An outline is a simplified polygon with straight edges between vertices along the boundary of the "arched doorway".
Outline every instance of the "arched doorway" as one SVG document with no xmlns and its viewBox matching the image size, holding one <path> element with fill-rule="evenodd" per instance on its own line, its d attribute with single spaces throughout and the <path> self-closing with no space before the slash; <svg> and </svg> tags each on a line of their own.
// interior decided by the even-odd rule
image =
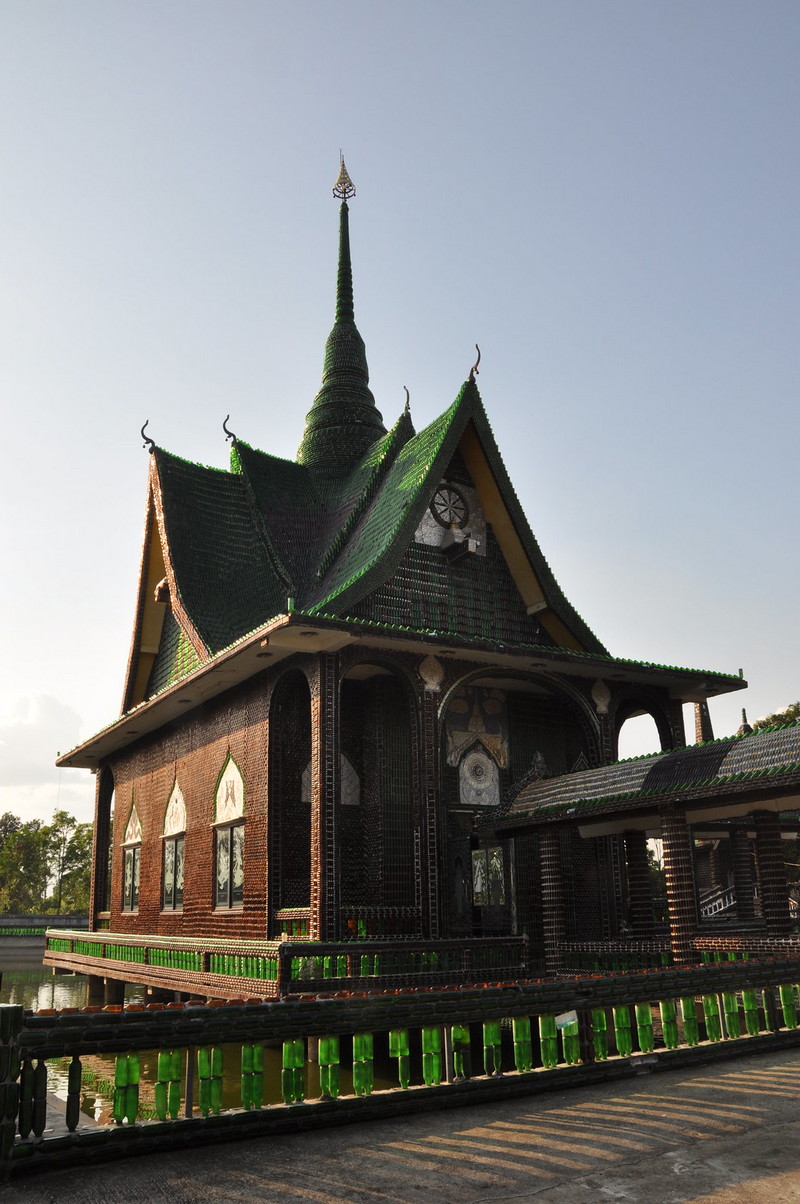
<svg viewBox="0 0 800 1204">
<path fill-rule="evenodd" d="M 360 664 L 350 669 L 341 682 L 341 742 L 340 871 L 343 936 L 421 935 L 421 891 L 419 859 L 414 853 L 419 846 L 419 809 L 417 805 L 412 756 L 416 718 L 412 693 L 407 683 L 392 669 L 379 664 Z"/>
<path fill-rule="evenodd" d="M 272 934 L 302 935 L 307 916 L 286 914 L 294 911 L 308 910 L 311 898 L 311 812 L 310 797 L 304 797 L 303 780 L 311 755 L 311 703 L 307 678 L 295 669 L 282 677 L 275 688 L 270 705 L 269 732 L 269 823 L 268 890 Z"/>
</svg>

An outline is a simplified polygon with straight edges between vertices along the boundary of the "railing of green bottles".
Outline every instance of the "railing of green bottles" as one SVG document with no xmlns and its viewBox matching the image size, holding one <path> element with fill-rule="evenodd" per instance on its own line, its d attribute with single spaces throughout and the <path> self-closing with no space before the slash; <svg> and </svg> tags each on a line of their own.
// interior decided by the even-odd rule
<svg viewBox="0 0 800 1204">
<path fill-rule="evenodd" d="M 225 953 L 209 953 L 208 958 L 208 968 L 209 972 L 232 976 L 277 982 L 279 975 L 280 962 L 277 956 L 271 957 Z"/>
<path fill-rule="evenodd" d="M 234 1122 L 277 1131 L 306 1098 L 309 1038 L 316 1038 L 321 1098 L 306 1107 L 304 1124 L 331 1122 L 331 1107 L 358 1108 L 363 1097 L 371 1097 L 369 1116 L 415 1110 L 425 1097 L 435 1102 L 473 1102 L 483 1093 L 508 1095 L 633 1073 L 642 1054 L 657 1068 L 698 1057 L 725 1056 L 800 1042 L 798 986 L 800 958 L 769 961 L 741 961 L 605 976 L 431 992 L 390 992 L 356 1001 L 352 997 L 220 1007 L 187 1005 L 184 1009 L 23 1014 L 21 1006 L 0 1006 L 0 1160 L 23 1170 L 34 1155 L 92 1157 L 115 1154 L 114 1136 L 123 1126 L 136 1128 L 139 1151 L 243 1132 Z M 116 1053 L 112 1126 L 79 1131 L 83 1057 L 100 1046 Z M 53 1057 L 70 1058 L 65 1120 L 68 1136 L 45 1138 L 47 1078 L 46 1060 Z M 223 1128 L 203 1128 L 222 1112 L 222 1046 L 241 1039 L 241 1109 L 225 1115 Z M 157 1122 L 140 1123 L 141 1050 L 158 1050 L 152 1086 Z M 280 1104 L 264 1105 L 264 1044 L 281 1043 Z M 373 1094 L 376 1042 L 395 1066 L 396 1085 Z M 352 1096 L 342 1095 L 340 1067 L 352 1057 Z"/>
<path fill-rule="evenodd" d="M 289 959 L 289 979 L 307 992 L 317 989 L 329 991 L 332 979 L 340 986 L 366 986 L 376 979 L 386 986 L 410 986 L 417 982 L 446 984 L 490 979 L 527 976 L 530 964 L 527 937 L 496 938 L 428 942 L 371 940 L 305 945 L 284 944 L 281 955 Z"/>
<path fill-rule="evenodd" d="M 46 931 L 46 927 L 10 927 L 0 926 L 0 937 L 7 936 L 44 936 Z"/>
<path fill-rule="evenodd" d="M 338 987 L 392 986 L 448 984 L 525 977 L 532 971 L 527 937 L 489 938 L 428 942 L 405 939 L 400 941 L 354 940 L 332 943 L 302 941 L 264 942 L 237 942 L 234 952 L 230 941 L 95 934 L 47 932 L 47 953 L 118 962 L 245 979 L 271 985 L 263 994 L 292 994 L 330 991 L 332 979 Z M 86 973 L 102 968 L 87 963 Z"/>
<path fill-rule="evenodd" d="M 634 939 L 602 942 L 566 942 L 559 946 L 560 966 L 566 971 L 609 972 L 614 973 L 670 966 L 672 959 L 669 941 L 647 940 L 638 941 Z"/>
</svg>

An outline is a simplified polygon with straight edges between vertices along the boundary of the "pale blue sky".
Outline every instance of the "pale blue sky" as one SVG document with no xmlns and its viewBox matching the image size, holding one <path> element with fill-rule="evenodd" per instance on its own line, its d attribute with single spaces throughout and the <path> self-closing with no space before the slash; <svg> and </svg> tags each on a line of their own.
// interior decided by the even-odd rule
<svg viewBox="0 0 800 1204">
<path fill-rule="evenodd" d="M 52 768 L 53 757 L 118 714 L 133 613 L 148 465 L 137 431 L 147 417 L 156 442 L 189 459 L 224 466 L 223 417 L 244 440 L 292 457 L 320 377 L 323 345 L 332 320 L 337 214 L 330 193 L 341 145 L 359 193 L 351 208 L 357 320 L 367 345 L 374 393 L 387 422 L 398 416 L 407 384 L 419 427 L 451 403 L 481 344 L 480 388 L 506 464 L 542 547 L 569 599 L 617 655 L 746 674 L 751 689 L 711 704 L 717 735 L 736 730 L 742 703 L 754 718 L 800 695 L 800 654 L 796 632 L 798 379 L 800 6 L 793 2 L 578 0 L 275 3 L 239 0 L 3 0 L 0 4 L 0 378 L 5 438 L 0 745 L 0 810 L 47 817 L 57 801 L 89 817 L 90 776 Z"/>
</svg>

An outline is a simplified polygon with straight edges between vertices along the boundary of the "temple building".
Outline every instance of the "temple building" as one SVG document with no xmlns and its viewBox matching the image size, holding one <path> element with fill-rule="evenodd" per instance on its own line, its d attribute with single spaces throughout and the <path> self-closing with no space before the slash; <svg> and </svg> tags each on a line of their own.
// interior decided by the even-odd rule
<svg viewBox="0 0 800 1204">
<path fill-rule="evenodd" d="M 283 460 L 231 434 L 229 469 L 204 468 L 152 444 L 136 616 L 120 718 L 59 760 L 61 766 L 90 767 L 97 776 L 90 934 L 51 934 L 45 960 L 117 983 L 132 979 L 158 989 L 222 997 L 288 995 L 334 980 L 364 990 L 418 982 L 504 979 L 629 960 L 693 960 L 704 949 L 785 937 L 791 923 L 780 837 L 800 787 L 800 741 L 797 728 L 712 741 L 707 699 L 746 686 L 740 676 L 615 659 L 564 596 L 520 507 L 492 432 L 472 370 L 440 417 L 417 432 L 407 405 L 388 430 L 370 389 L 365 347 L 354 320 L 348 203 L 355 190 L 343 164 L 334 193 L 340 201 L 335 320 L 326 344 L 321 388 L 310 407 L 296 460 Z M 654 718 L 662 750 L 651 757 L 618 763 L 618 732 L 629 717 L 646 712 Z M 695 865 L 704 866 L 706 895 L 722 891 L 702 847 L 727 867 L 727 929 L 703 915 Z M 666 881 L 661 901 L 646 842 L 663 841 Z M 687 749 L 682 708 L 695 703 L 699 743 Z"/>
</svg>

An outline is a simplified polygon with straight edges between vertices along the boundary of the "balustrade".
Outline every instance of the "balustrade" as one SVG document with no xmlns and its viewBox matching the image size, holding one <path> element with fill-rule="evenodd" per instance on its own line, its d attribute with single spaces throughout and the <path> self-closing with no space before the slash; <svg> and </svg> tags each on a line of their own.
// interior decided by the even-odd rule
<svg viewBox="0 0 800 1204">
<path fill-rule="evenodd" d="M 282 1121 L 302 1106 L 310 1124 L 325 1123 L 331 1109 L 364 1108 L 366 1117 L 416 1108 L 421 1093 L 465 1102 L 487 1093 L 494 1096 L 590 1081 L 608 1074 L 632 1073 L 640 1054 L 667 1066 L 674 1050 L 684 1059 L 693 1048 L 705 1059 L 716 1049 L 748 1053 L 767 1044 L 800 1044 L 800 958 L 780 962 L 728 961 L 684 968 L 473 989 L 394 991 L 358 1000 L 350 996 L 251 1005 L 188 1005 L 125 1010 L 27 1014 L 17 1007 L 0 1007 L 0 1146 L 6 1170 L 44 1163 L 48 1152 L 63 1158 L 113 1156 L 120 1131 L 136 1127 L 138 1149 L 203 1140 L 203 1127 L 223 1123 L 279 1132 Z M 81 1125 L 82 1059 L 99 1048 L 115 1051 L 110 1126 Z M 68 1059 L 62 1136 L 46 1136 L 47 1063 L 50 1058 Z M 233 1042 L 238 1050 L 240 1081 L 238 1109 L 223 1100 L 223 1051 L 229 1067 Z M 279 1064 L 264 1057 L 265 1047 L 280 1048 Z M 315 1060 L 318 1069 L 319 1099 L 311 1066 Z"/>
</svg>

